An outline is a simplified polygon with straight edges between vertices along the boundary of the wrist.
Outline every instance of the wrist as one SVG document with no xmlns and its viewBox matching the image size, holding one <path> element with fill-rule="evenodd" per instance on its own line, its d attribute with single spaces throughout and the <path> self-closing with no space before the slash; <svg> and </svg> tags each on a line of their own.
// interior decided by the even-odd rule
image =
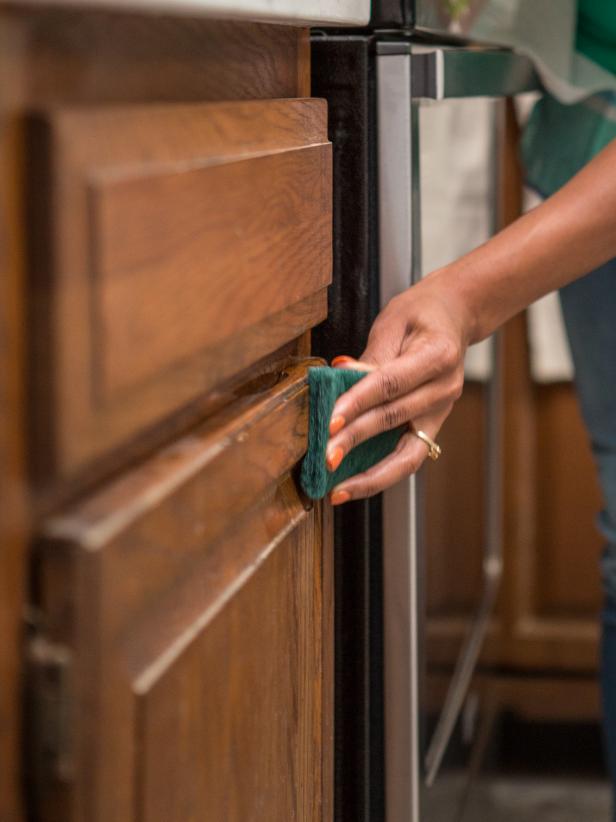
<svg viewBox="0 0 616 822">
<path fill-rule="evenodd" d="M 434 271 L 425 277 L 423 281 L 430 282 L 439 294 L 442 301 L 447 304 L 449 309 L 454 316 L 459 326 L 461 335 L 466 346 L 471 345 L 488 336 L 490 332 L 484 333 L 480 312 L 479 301 L 470 286 L 469 279 L 461 268 L 459 260 Z"/>
</svg>

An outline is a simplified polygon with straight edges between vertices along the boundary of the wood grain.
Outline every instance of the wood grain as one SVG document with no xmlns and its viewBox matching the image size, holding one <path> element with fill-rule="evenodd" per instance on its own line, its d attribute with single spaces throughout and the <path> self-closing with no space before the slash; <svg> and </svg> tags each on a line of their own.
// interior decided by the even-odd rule
<svg viewBox="0 0 616 822">
<path fill-rule="evenodd" d="M 39 547 L 44 608 L 53 638 L 69 645 L 75 658 L 74 783 L 64 785 L 57 800 L 69 822 L 133 818 L 133 808 L 141 819 L 165 822 L 278 819 L 323 821 L 331 779 L 324 776 L 323 767 L 331 768 L 331 650 L 323 645 L 331 635 L 331 530 L 318 506 L 306 510 L 288 473 L 307 447 L 307 363 L 257 384 L 219 416 L 82 504 L 47 523 L 47 541 Z"/>
<path fill-rule="evenodd" d="M 37 474 L 67 476 L 158 423 L 312 326 L 324 316 L 324 291 L 331 277 L 331 146 L 326 142 L 326 106 L 316 99 L 218 104 L 61 111 L 33 124 L 41 152 L 47 152 L 55 230 L 48 227 L 42 214 L 32 222 L 52 246 L 36 270 L 39 283 L 38 366 L 34 407 L 46 410 L 37 423 Z"/>
<path fill-rule="evenodd" d="M 23 615 L 29 603 L 25 580 L 33 569 L 30 554 L 31 530 L 42 508 L 56 508 L 59 499 L 83 497 L 90 487 L 194 425 L 197 420 L 231 403 L 251 405 L 245 390 L 263 386 L 267 370 L 309 348 L 309 328 L 324 317 L 327 307 L 324 287 L 271 316 L 269 323 L 248 325 L 228 341 L 226 351 L 237 369 L 230 377 L 228 365 L 218 360 L 216 346 L 202 348 L 201 372 L 183 362 L 171 369 L 175 373 L 167 388 L 170 397 L 191 383 L 195 398 L 157 428 L 140 429 L 130 439 L 59 484 L 26 485 L 25 449 L 34 465 L 43 456 L 41 477 L 51 478 L 50 463 L 30 422 L 57 408 L 45 367 L 55 360 L 46 343 L 58 307 L 53 290 L 52 250 L 60 222 L 53 206 L 50 150 L 42 153 L 22 127 L 33 112 L 60 112 L 79 105 L 93 114 L 102 107 L 133 106 L 306 97 L 309 93 L 309 32 L 291 27 L 195 20 L 188 17 L 59 9 L 16 9 L 5 3 L 0 11 L 0 251 L 0 522 L 2 595 L 0 599 L 0 822 L 22 822 L 24 740 L 20 726 L 23 646 Z M 100 808 L 87 804 L 105 775 L 110 749 L 87 736 L 98 720 L 85 729 L 83 717 L 103 716 L 99 674 L 126 679 L 125 668 L 100 665 L 111 645 L 90 645 L 90 636 L 101 637 L 104 624 L 100 618 L 99 583 L 113 585 L 96 564 L 104 552 L 80 553 L 78 538 L 44 551 L 45 589 L 54 603 L 50 633 L 78 649 L 76 668 L 79 687 L 85 670 L 93 687 L 76 713 L 79 752 L 91 757 L 80 762 L 76 789 L 69 789 L 70 767 L 41 788 L 44 802 L 35 812 L 36 793 L 28 793 L 29 816 L 37 812 L 47 822 L 94 819 Z M 254 507 L 254 522 L 264 526 L 244 535 L 266 546 L 276 529 L 305 516 L 286 540 L 305 545 L 303 572 L 288 550 L 287 563 L 279 562 L 278 578 L 305 584 L 310 550 L 318 555 L 320 508 L 304 515 L 285 476 L 273 478 Z M 316 636 L 313 648 L 308 626 L 297 658 L 307 664 L 328 654 Z M 297 725 L 299 736 L 317 716 L 308 703 Z M 288 611 L 292 625 L 305 609 L 300 597 Z M 89 236 L 80 216 L 74 226 L 77 244 Z M 84 255 L 69 275 L 79 277 L 90 268 Z M 125 775 L 108 789 L 125 799 Z M 132 806 L 119 815 L 101 815 L 100 820 L 134 818 Z M 297 805 L 302 813 L 320 796 L 317 790 Z M 215 392 L 203 387 L 203 374 L 217 384 Z M 221 544 L 231 545 L 231 538 L 223 528 Z M 117 501 L 117 513 L 126 512 L 125 499 Z M 23 348 L 31 354 L 30 368 L 24 363 Z M 70 321 L 80 322 L 82 302 Z M 25 212 L 32 220 L 26 229 L 22 221 Z M 147 406 L 151 397 L 145 389 L 142 399 Z M 34 389 L 25 398 L 24 384 Z M 235 463 L 240 478 L 244 464 Z M 110 510 L 106 522 L 116 520 Z M 87 616 L 75 623 L 76 614 Z M 234 145 L 240 155 L 240 139 Z"/>
<path fill-rule="evenodd" d="M 196 355 L 205 347 L 217 346 L 219 358 L 226 358 L 225 342 L 247 328 L 268 319 L 325 287 L 330 280 L 330 213 L 327 174 L 329 147 L 317 145 L 226 163 L 220 162 L 187 171 L 99 180 L 90 190 L 92 243 L 98 254 L 92 274 L 95 281 L 94 331 L 99 371 L 92 376 L 99 382 L 94 389 L 101 404 L 112 403 L 122 393 Z"/>
<path fill-rule="evenodd" d="M 79 105 L 94 110 L 95 106 L 287 98 L 309 94 L 307 64 L 309 30 L 294 27 L 208 20 L 186 16 L 53 8 L 22 9 L 6 4 L 0 12 L 3 66 L 2 112 L 19 122 L 29 113 Z M 184 406 L 182 412 L 141 433 L 60 483 L 51 481 L 52 460 L 48 450 L 30 447 L 30 460 L 37 482 L 30 508 L 44 513 L 152 449 L 199 419 L 212 403 L 212 394 Z M 45 311 L 32 310 L 39 302 L 37 294 L 46 290 L 49 273 L 49 220 L 46 228 L 36 219 L 37 231 L 29 233 L 17 250 L 30 258 L 30 271 L 35 270 L 28 289 L 28 323 L 46 325 Z M 309 333 L 305 330 L 325 317 L 322 308 L 308 317 L 310 305 L 315 306 L 316 296 L 296 307 L 286 329 L 296 326 L 298 343 L 294 343 L 292 354 L 305 354 L 309 348 Z M 28 166 L 32 188 L 28 200 L 40 206 L 49 202 L 49 187 L 43 184 L 49 169 L 20 137 L 18 152 L 29 151 Z M 47 348 L 30 339 L 29 348 L 41 371 L 29 382 L 46 381 Z M 199 375 L 183 372 L 178 381 L 199 380 Z M 264 343 L 263 334 L 254 329 L 247 344 L 256 336 Z M 298 328 L 300 314 L 307 324 Z M 209 362 L 202 366 L 205 373 L 212 367 Z M 25 316 L 19 321 L 22 328 L 27 322 Z M 282 339 L 277 346 L 289 347 Z"/>
<path fill-rule="evenodd" d="M 307 96 L 305 84 L 300 89 L 300 80 L 305 77 L 305 41 L 309 31 L 290 26 L 208 20 L 186 16 L 53 8 L 32 10 L 3 10 L 3 18 L 12 29 L 12 35 L 22 52 L 27 82 L 25 90 L 30 105 L 35 107 L 67 103 L 88 105 L 119 102 L 158 102 L 268 99 Z"/>
<path fill-rule="evenodd" d="M 22 251 L 23 229 L 18 218 L 23 206 L 21 144 L 22 135 L 18 119 L 8 115 L 5 109 L 11 92 L 4 84 L 12 79 L 9 60 L 12 53 L 9 43 L 0 36 L 0 72 L 5 80 L 0 85 L 0 420 L 0 763 L 0 822 L 21 822 L 23 809 L 20 766 L 21 752 L 21 713 L 19 709 L 22 681 L 23 604 L 26 598 L 27 576 L 26 553 L 29 535 L 27 512 L 23 379 L 25 364 L 23 332 L 24 298 L 24 260 Z"/>
</svg>

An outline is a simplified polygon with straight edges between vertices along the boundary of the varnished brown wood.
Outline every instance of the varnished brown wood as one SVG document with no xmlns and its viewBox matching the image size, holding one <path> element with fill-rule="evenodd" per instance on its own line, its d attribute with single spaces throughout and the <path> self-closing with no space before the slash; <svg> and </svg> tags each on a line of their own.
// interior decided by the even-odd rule
<svg viewBox="0 0 616 822">
<path fill-rule="evenodd" d="M 307 96 L 305 77 L 305 29 L 279 25 L 265 25 L 249 22 L 223 22 L 196 17 L 56 8 L 19 10 L 3 8 L 2 23 L 16 46 L 27 85 L 20 89 L 32 107 L 71 103 L 88 105 L 117 102 L 235 100 L 266 99 Z"/>
<path fill-rule="evenodd" d="M 334 565 L 333 512 L 329 502 L 326 498 L 316 508 L 318 519 L 316 523 L 316 531 L 322 541 L 321 583 L 320 590 L 322 614 L 322 679 L 321 706 L 322 762 L 321 766 L 322 788 L 322 805 L 321 816 L 322 822 L 334 822 L 335 729 L 334 716 L 334 706 L 335 661 L 334 654 L 335 639 L 334 628 Z"/>
<path fill-rule="evenodd" d="M 21 147 L 22 135 L 18 118 L 8 115 L 7 108 L 11 105 L 13 72 L 10 60 L 12 55 L 11 45 L 0 37 L 0 73 L 4 77 L 0 87 L 0 428 L 0 763 L 0 822 L 21 822 L 23 807 L 20 763 L 22 751 L 20 699 L 22 682 L 22 652 L 24 604 L 26 596 L 28 524 L 26 514 L 24 403 L 23 390 L 24 353 L 23 340 L 24 261 L 22 252 L 23 228 L 19 220 L 23 201 Z"/>
<path fill-rule="evenodd" d="M 226 351 L 241 366 L 246 350 L 259 357 L 222 382 L 215 392 L 200 395 L 158 429 L 140 433 L 86 471 L 76 473 L 60 487 L 31 489 L 29 500 L 24 487 L 23 384 L 31 382 L 39 392 L 42 386 L 24 366 L 20 337 L 35 326 L 31 309 L 48 299 L 49 269 L 38 279 L 49 245 L 36 247 L 31 223 L 26 232 L 22 215 L 50 205 L 44 176 L 47 170 L 24 137 L 23 124 L 34 112 L 131 104 L 164 104 L 306 97 L 310 94 L 308 31 L 285 26 L 219 22 L 178 16 L 32 8 L 12 11 L 6 3 L 0 12 L 0 309 L 0 454 L 2 461 L 0 504 L 1 555 L 0 652 L 0 821 L 21 822 L 23 741 L 20 737 L 22 622 L 25 607 L 26 547 L 30 538 L 29 508 L 35 523 L 41 510 L 55 507 L 59 499 L 83 496 L 93 485 L 196 423 L 202 417 L 233 402 L 249 403 L 243 389 L 255 388 L 268 370 L 309 352 L 309 328 L 326 315 L 326 290 L 316 291 L 273 316 L 270 327 L 251 326 L 235 334 Z M 275 551 L 270 555 L 278 564 L 276 573 L 254 572 L 267 590 L 281 593 L 291 578 L 306 595 L 289 606 L 288 659 L 296 652 L 306 665 L 328 664 L 325 618 L 323 640 L 315 623 L 315 639 L 295 627 L 317 607 L 318 584 L 313 587 L 309 559 L 317 556 L 323 527 L 320 506 L 305 515 L 288 480 L 278 475 L 264 493 L 251 521 L 264 524 L 263 546 L 280 525 L 304 517 L 279 545 L 287 544 L 286 561 Z M 78 674 L 85 669 L 113 678 L 118 670 L 102 666 L 83 640 L 89 630 L 100 627 L 97 596 L 87 576 L 92 566 L 87 562 L 78 564 L 86 578 L 64 573 L 72 550 L 60 546 L 46 556 L 45 575 L 55 606 L 52 636 L 78 638 L 80 653 L 75 661 Z M 78 763 L 89 775 L 73 792 L 61 781 L 71 778 L 70 762 L 64 760 L 59 783 L 42 786 L 44 819 L 65 822 L 80 812 L 83 819 L 94 819 L 87 800 L 104 774 L 98 765 L 110 752 L 91 738 L 91 758 Z M 321 772 L 317 761 L 297 801 L 297 813 L 311 819 L 310 811 L 326 794 L 326 769 L 323 765 L 323 794 L 317 784 Z M 317 711 L 316 702 L 288 712 L 300 728 L 314 727 L 313 740 L 331 719 Z M 214 374 L 219 366 L 215 348 L 203 353 L 203 374 Z M 89 628 L 72 633 L 74 612 L 88 614 Z M 57 227 L 56 214 L 48 210 L 43 238 L 50 239 Z M 295 760 L 310 765 L 306 747 L 299 747 Z M 30 287 L 23 281 L 24 258 L 30 260 Z M 275 725 L 278 707 L 273 694 L 269 703 Z M 122 779 L 109 790 L 125 797 Z M 31 357 L 44 354 L 44 348 L 35 349 L 28 340 Z M 309 588 L 313 598 L 312 611 L 304 606 Z M 86 713 L 97 712 L 100 706 L 89 702 Z M 30 790 L 28 798 L 34 814 L 35 793 Z M 29 452 L 36 454 L 35 439 L 29 438 Z M 245 537 L 259 541 L 256 528 Z M 322 712 L 327 710 L 325 681 Z M 293 790 L 286 788 L 280 791 L 289 799 Z M 179 382 L 193 379 L 185 371 Z M 321 571 L 325 591 L 328 573 Z M 119 500 L 117 510 L 124 510 L 125 500 Z M 28 169 L 29 189 L 22 172 Z M 42 416 L 51 409 L 37 407 Z M 239 607 L 237 619 L 246 619 Z"/>
<path fill-rule="evenodd" d="M 297 83 L 298 89 L 297 96 L 304 97 L 310 96 L 311 88 L 311 51 L 310 30 L 306 29 L 301 32 L 298 41 L 298 78 Z"/>
<path fill-rule="evenodd" d="M 540 677 L 503 677 L 486 677 L 484 688 L 492 693 L 504 710 L 509 710 L 528 720 L 566 722 L 592 721 L 597 722 L 601 717 L 599 686 L 595 678 L 577 677 L 560 678 L 552 676 Z"/>
<path fill-rule="evenodd" d="M 246 394 L 201 428 L 85 502 L 48 523 L 46 543 L 39 548 L 44 609 L 52 638 L 72 648 L 74 661 L 74 782 L 61 789 L 59 804 L 67 822 L 142 819 L 164 822 L 279 819 L 328 821 L 331 757 L 331 658 L 325 643 L 331 636 L 331 528 L 319 506 L 306 510 L 288 473 L 306 448 L 307 416 L 306 364 L 301 364 L 286 375 L 273 374 L 246 388 Z"/>
<path fill-rule="evenodd" d="M 225 22 L 182 16 L 52 8 L 22 9 L 5 5 L 0 12 L 0 38 L 3 44 L 3 83 L 11 118 L 23 119 L 27 112 L 61 106 L 194 101 L 233 100 L 296 97 L 308 94 L 306 68 L 307 29 L 242 22 Z M 181 414 L 144 433 L 60 485 L 38 487 L 33 508 L 41 512 L 76 493 L 174 435 L 174 430 L 198 420 L 209 400 L 187 404 Z M 33 200 L 39 202 L 45 197 L 39 169 L 30 157 L 26 166 L 33 172 Z M 306 346 L 298 343 L 292 354 L 306 354 Z M 308 305 L 298 306 L 294 318 L 308 312 Z M 36 289 L 31 288 L 28 297 L 30 302 Z"/>
<path fill-rule="evenodd" d="M 541 446 L 537 461 L 537 535 L 534 573 L 536 581 L 534 607 L 536 615 L 549 618 L 597 620 L 602 601 L 599 573 L 599 560 L 604 541 L 594 522 L 603 505 L 587 433 L 582 422 L 574 389 L 570 383 L 559 384 L 536 386 L 534 394 L 536 413 L 537 439 Z"/>
<path fill-rule="evenodd" d="M 46 471 L 66 475 L 119 445 L 301 333 L 322 318 L 322 308 L 308 314 L 303 307 L 328 285 L 331 274 L 331 157 L 326 135 L 326 108 L 320 100 L 293 100 L 183 106 L 59 111 L 44 121 L 41 151 L 47 153 L 53 187 L 49 206 L 55 222 L 45 231 L 52 248 L 35 271 L 42 283 L 38 350 L 48 354 L 36 384 L 47 392 L 33 396 L 34 407 L 43 410 L 35 449 L 39 458 L 48 447 Z"/>
<path fill-rule="evenodd" d="M 524 675 L 502 674 L 479 670 L 473 681 L 473 691 L 483 699 L 492 702 L 498 712 L 511 711 L 525 720 L 547 722 L 562 722 L 599 721 L 601 715 L 598 683 L 595 678 L 578 676 L 559 677 L 552 675 Z M 429 676 L 426 691 L 427 710 L 435 713 L 442 707 L 450 681 L 450 676 L 434 673 Z"/>
</svg>

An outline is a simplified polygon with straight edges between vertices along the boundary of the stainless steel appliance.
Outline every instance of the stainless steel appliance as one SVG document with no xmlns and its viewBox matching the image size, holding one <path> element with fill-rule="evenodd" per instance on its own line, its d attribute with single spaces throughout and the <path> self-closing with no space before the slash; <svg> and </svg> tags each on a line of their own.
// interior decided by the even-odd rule
<svg viewBox="0 0 616 822">
<path fill-rule="evenodd" d="M 422 604 L 421 475 L 410 478 L 384 494 L 383 523 L 385 674 L 386 813 L 387 822 L 431 822 L 425 815 L 430 803 L 425 791 L 438 786 L 438 772 L 468 692 L 496 597 L 501 571 L 499 405 L 498 339 L 493 342 L 493 370 L 487 395 L 488 408 L 486 437 L 489 460 L 486 485 L 487 513 L 484 541 L 483 586 L 473 620 L 455 666 L 434 733 L 427 734 L 422 692 L 422 675 L 425 671 Z M 536 75 L 528 61 L 508 51 L 419 44 L 402 40 L 381 40 L 376 44 L 379 175 L 379 204 L 380 290 L 382 303 L 418 279 L 421 270 L 419 241 L 421 213 L 420 158 L 418 111 L 422 99 L 444 100 L 450 98 L 503 97 L 537 87 Z M 456 793 L 450 791 L 441 819 L 456 819 Z M 451 150 L 456 151 L 453 137 Z"/>
<path fill-rule="evenodd" d="M 483 587 L 436 717 L 426 691 L 425 548 L 422 532 L 423 490 L 421 473 L 398 484 L 379 499 L 353 504 L 336 513 L 337 646 L 336 715 L 336 816 L 346 822 L 454 822 L 464 795 L 464 779 L 450 780 L 439 770 L 453 739 L 472 680 L 500 579 L 500 452 L 498 432 L 498 343 L 492 347 L 493 369 L 486 393 L 487 415 L 486 525 L 484 538 Z M 421 101 L 483 96 L 502 98 L 538 86 L 530 62 L 506 50 L 418 41 L 413 31 L 374 30 L 352 34 L 314 32 L 314 92 L 330 100 L 330 136 L 334 144 L 335 223 L 334 284 L 330 298 L 330 320 L 315 336 L 323 356 L 345 353 L 357 356 L 363 348 L 369 327 L 379 307 L 417 280 L 421 273 L 421 152 L 418 123 Z M 404 11 L 397 25 L 410 26 L 422 9 L 384 0 L 374 19 L 383 21 L 387 5 Z M 496 136 L 500 124 L 497 105 L 492 125 Z M 447 471 L 445 459 L 438 467 Z"/>
</svg>

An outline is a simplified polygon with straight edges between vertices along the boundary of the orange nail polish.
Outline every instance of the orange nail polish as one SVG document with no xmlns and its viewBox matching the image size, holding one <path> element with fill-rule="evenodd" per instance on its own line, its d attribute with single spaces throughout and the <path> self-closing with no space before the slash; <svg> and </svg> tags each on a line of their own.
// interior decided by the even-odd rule
<svg viewBox="0 0 616 822">
<path fill-rule="evenodd" d="M 340 364 L 343 364 L 354 361 L 354 358 L 346 355 L 339 355 L 332 359 L 331 364 L 334 367 Z"/>
<path fill-rule="evenodd" d="M 340 490 L 338 491 L 333 491 L 330 496 L 330 500 L 331 504 L 335 506 L 342 504 L 346 502 L 350 499 L 350 493 L 344 490 Z"/>
<path fill-rule="evenodd" d="M 344 455 L 342 447 L 338 446 L 333 449 L 326 456 L 326 461 L 328 469 L 332 472 L 336 470 L 339 466 L 342 460 Z"/>
<path fill-rule="evenodd" d="M 330 436 L 333 436 L 341 430 L 345 425 L 346 421 L 344 417 L 340 415 L 335 415 L 330 421 L 329 430 Z"/>
</svg>

